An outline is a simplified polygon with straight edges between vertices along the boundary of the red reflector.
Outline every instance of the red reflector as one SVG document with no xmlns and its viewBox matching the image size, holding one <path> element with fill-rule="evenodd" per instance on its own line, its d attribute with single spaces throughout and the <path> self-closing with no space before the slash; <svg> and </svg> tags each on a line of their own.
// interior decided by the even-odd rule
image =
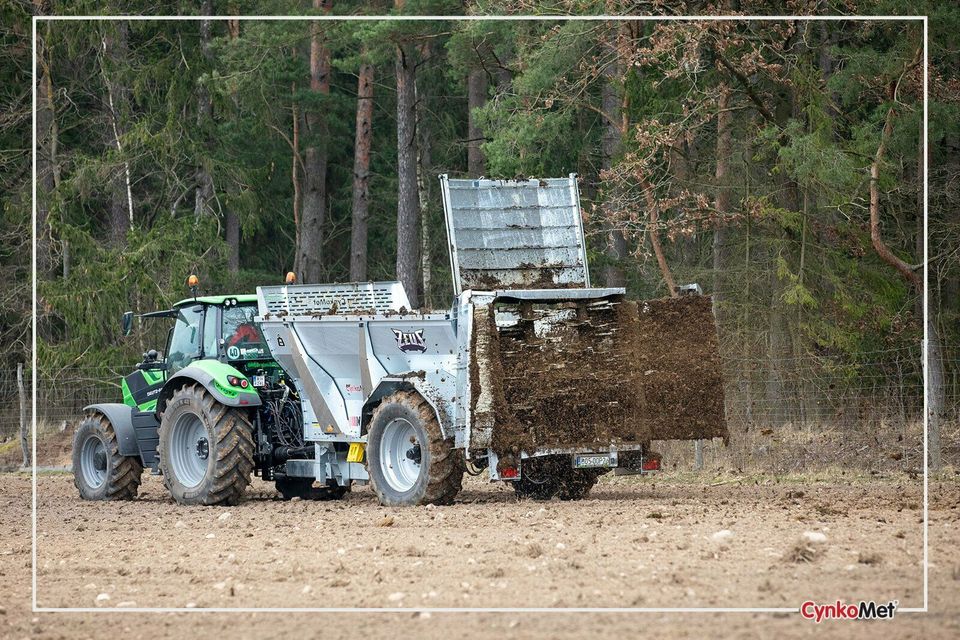
<svg viewBox="0 0 960 640">
<path fill-rule="evenodd" d="M 500 478 L 516 478 L 519 476 L 518 469 L 515 467 L 504 467 L 500 472 Z"/>
<path fill-rule="evenodd" d="M 248 400 L 242 399 L 240 399 L 238 404 L 245 405 L 249 404 Z"/>
<path fill-rule="evenodd" d="M 656 471 L 660 470 L 660 460 L 653 458 L 643 460 L 641 469 L 644 471 Z"/>
</svg>

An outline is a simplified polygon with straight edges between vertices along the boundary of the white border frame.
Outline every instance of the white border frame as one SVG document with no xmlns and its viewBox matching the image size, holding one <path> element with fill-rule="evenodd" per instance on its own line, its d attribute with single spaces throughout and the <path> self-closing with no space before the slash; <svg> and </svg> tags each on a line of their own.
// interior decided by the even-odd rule
<svg viewBox="0 0 960 640">
<path fill-rule="evenodd" d="M 465 16 L 423 16 L 309 15 L 287 16 L 137 16 L 111 15 L 71 16 L 34 16 L 32 23 L 32 329 L 32 612 L 37 613 L 59 612 L 80 613 L 262 612 L 269 613 L 345 613 L 358 612 L 406 613 L 419 612 L 442 613 L 705 613 L 797 613 L 797 607 L 694 607 L 690 608 L 624 607 L 496 607 L 492 608 L 450 607 L 234 607 L 129 607 L 38 607 L 37 602 L 37 470 L 36 463 L 37 441 L 36 415 L 37 385 L 37 106 L 37 22 L 112 20 L 165 22 L 169 21 L 226 20 L 257 21 L 583 21 L 693 21 L 807 21 L 923 22 L 923 224 L 924 234 L 923 279 L 924 336 L 922 345 L 924 381 L 923 414 L 923 606 L 898 608 L 897 613 L 928 613 L 929 605 L 928 421 L 929 417 L 927 387 L 929 338 L 927 320 L 929 312 L 928 279 L 929 238 L 928 221 L 928 16 L 800 16 L 796 15 L 778 16 L 738 15 L 716 16 L 620 16 L 616 15 L 576 16 L 567 15 Z"/>
</svg>

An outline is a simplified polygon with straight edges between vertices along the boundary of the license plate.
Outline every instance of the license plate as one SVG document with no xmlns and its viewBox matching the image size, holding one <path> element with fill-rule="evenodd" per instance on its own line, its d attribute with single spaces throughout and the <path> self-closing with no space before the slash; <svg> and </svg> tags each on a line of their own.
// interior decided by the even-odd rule
<svg viewBox="0 0 960 640">
<path fill-rule="evenodd" d="M 262 387 L 266 386 L 265 375 L 255 375 L 252 379 L 252 383 L 254 387 Z"/>
<path fill-rule="evenodd" d="M 615 467 L 616 463 L 609 454 L 578 454 L 574 456 L 573 463 L 573 468 L 606 468 Z"/>
</svg>

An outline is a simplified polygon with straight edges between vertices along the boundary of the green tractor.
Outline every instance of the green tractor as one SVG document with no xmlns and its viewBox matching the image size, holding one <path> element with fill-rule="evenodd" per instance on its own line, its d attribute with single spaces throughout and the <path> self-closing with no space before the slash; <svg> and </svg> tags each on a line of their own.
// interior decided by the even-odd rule
<svg viewBox="0 0 960 640">
<path fill-rule="evenodd" d="M 144 467 L 162 476 L 171 496 L 180 504 L 194 505 L 237 504 L 254 471 L 276 484 L 282 498 L 334 498 L 342 496 L 346 487 L 314 488 L 310 478 L 288 478 L 281 473 L 286 459 L 307 456 L 311 448 L 304 445 L 295 390 L 271 355 L 257 322 L 257 299 L 256 294 L 194 297 L 177 302 L 172 309 L 141 314 L 140 318 L 173 318 L 163 358 L 154 350 L 148 351 L 132 373 L 122 379 L 123 402 L 88 405 L 74 436 L 73 461 L 75 483 L 82 498 L 93 500 L 133 499 L 137 495 Z M 123 318 L 124 335 L 132 332 L 133 312 L 126 312 Z M 286 407 L 279 415 L 266 405 Z M 197 280 L 191 276 L 190 285 L 196 293 Z"/>
</svg>

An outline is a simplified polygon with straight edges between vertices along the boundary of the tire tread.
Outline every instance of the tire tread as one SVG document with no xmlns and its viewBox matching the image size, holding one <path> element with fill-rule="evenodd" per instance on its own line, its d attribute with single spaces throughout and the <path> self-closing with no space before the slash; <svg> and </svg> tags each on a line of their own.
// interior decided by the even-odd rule
<svg viewBox="0 0 960 640">
<path fill-rule="evenodd" d="M 444 439 L 440 424 L 432 407 L 417 391 L 406 390 L 396 392 L 384 398 L 380 405 L 375 409 L 371 421 L 371 425 L 376 422 L 381 411 L 390 404 L 401 404 L 417 415 L 429 438 L 429 446 L 431 463 L 426 492 L 417 504 L 449 505 L 453 503 L 456 496 L 461 491 L 464 468 L 463 457 L 454 448 L 452 438 Z M 370 473 L 370 484 L 382 504 L 386 506 L 398 506 L 380 490 L 375 479 L 375 475 Z"/>
<path fill-rule="evenodd" d="M 167 407 L 175 406 L 177 400 L 183 397 L 190 396 L 197 400 L 204 413 L 203 417 L 211 421 L 217 444 L 211 447 L 217 457 L 213 479 L 208 492 L 200 497 L 197 503 L 205 505 L 237 505 L 249 484 L 254 465 L 253 428 L 245 414 L 236 408 L 228 407 L 220 403 L 201 385 L 186 385 L 175 391 L 168 402 Z M 161 457 L 161 467 L 166 488 L 173 493 L 171 486 L 173 476 L 166 470 L 167 464 Z"/>
<path fill-rule="evenodd" d="M 119 453 L 119 443 L 114 429 L 111 423 L 101 412 L 89 412 L 79 426 L 89 422 L 95 422 L 96 428 L 105 438 L 105 449 L 113 464 L 107 464 L 111 469 L 107 482 L 106 492 L 101 499 L 106 500 L 132 500 L 136 498 L 142 479 L 143 466 L 139 458 L 132 456 L 124 456 Z M 74 485 L 82 492 L 79 469 L 74 469 Z"/>
</svg>

